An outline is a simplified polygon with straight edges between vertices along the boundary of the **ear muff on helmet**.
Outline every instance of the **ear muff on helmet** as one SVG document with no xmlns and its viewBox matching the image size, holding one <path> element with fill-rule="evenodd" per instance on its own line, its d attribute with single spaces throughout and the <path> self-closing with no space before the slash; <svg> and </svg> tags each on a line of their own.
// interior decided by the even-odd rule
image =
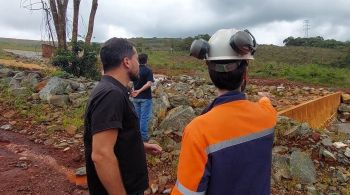
<svg viewBox="0 0 350 195">
<path fill-rule="evenodd" d="M 230 45 L 237 53 L 241 55 L 245 55 L 249 53 L 252 55 L 255 53 L 256 49 L 256 41 L 254 36 L 246 29 L 247 30 L 236 32 L 230 39 Z"/>
<path fill-rule="evenodd" d="M 209 51 L 209 47 L 210 47 L 208 42 L 202 39 L 197 39 L 199 40 L 194 40 L 191 45 L 190 50 L 190 56 L 196 57 L 196 58 L 200 59 L 204 59 L 206 58 Z"/>
</svg>

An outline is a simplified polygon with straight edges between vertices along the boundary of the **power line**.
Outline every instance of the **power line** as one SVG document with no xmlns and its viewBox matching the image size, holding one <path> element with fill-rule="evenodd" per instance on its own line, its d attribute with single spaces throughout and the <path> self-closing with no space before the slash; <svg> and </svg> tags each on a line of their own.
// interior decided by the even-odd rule
<svg viewBox="0 0 350 195">
<path fill-rule="evenodd" d="M 303 25 L 304 33 L 305 33 L 304 37 L 307 38 L 309 37 L 309 31 L 311 28 L 309 22 L 309 20 L 304 20 Z"/>
</svg>

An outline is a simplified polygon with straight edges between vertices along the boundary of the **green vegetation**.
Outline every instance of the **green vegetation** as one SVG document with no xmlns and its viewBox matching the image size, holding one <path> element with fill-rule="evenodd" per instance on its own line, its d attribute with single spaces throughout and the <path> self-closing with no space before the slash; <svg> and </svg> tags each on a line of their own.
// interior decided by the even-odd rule
<svg viewBox="0 0 350 195">
<path fill-rule="evenodd" d="M 163 73 L 169 75 L 190 74 L 192 75 L 197 74 L 201 75 L 204 72 L 206 72 L 206 67 L 204 61 L 201 61 L 189 56 L 186 52 L 178 51 L 148 51 L 150 52 L 146 52 L 149 56 L 149 63 L 155 73 Z"/>
<path fill-rule="evenodd" d="M 65 109 L 63 116 L 63 126 L 65 127 L 70 126 L 74 126 L 78 128 L 84 125 L 84 118 L 85 109 L 88 98 L 86 96 L 86 98 L 83 102 L 80 107 L 69 109 Z"/>
<path fill-rule="evenodd" d="M 282 64 L 270 63 L 271 64 L 266 64 L 258 67 L 254 67 L 253 71 L 250 72 L 250 75 L 254 77 L 267 78 L 281 78 L 289 80 L 298 81 L 303 83 L 322 84 L 326 86 L 346 87 L 350 87 L 350 69 L 329 67 L 331 66 L 319 65 L 314 64 L 298 65 L 294 66 L 286 64 Z"/>
<path fill-rule="evenodd" d="M 30 88 L 21 96 L 17 96 L 13 94 L 9 91 L 9 81 L 4 79 L 0 79 L 0 102 L 6 103 L 9 106 L 13 108 L 24 117 L 31 118 L 38 123 L 45 123 L 51 120 L 57 116 L 62 118 L 62 122 L 57 122 L 64 127 L 70 126 L 74 126 L 78 128 L 82 126 L 84 121 L 83 117 L 84 115 L 86 102 L 88 97 L 83 100 L 79 107 L 70 107 L 70 109 L 64 108 L 55 108 L 55 112 L 52 112 L 54 108 L 42 102 L 35 103 L 28 101 L 28 97 L 32 97 L 31 96 L 33 92 Z"/>
<path fill-rule="evenodd" d="M 0 38 L 0 50 L 5 49 L 25 50 L 28 51 L 41 51 L 41 44 L 45 42 L 33 40 L 14 39 L 10 38 Z"/>
<path fill-rule="evenodd" d="M 72 49 L 68 50 L 61 49 L 57 50 L 52 60 L 52 65 L 59 67 L 63 70 L 75 76 L 82 76 L 96 80 L 99 80 L 100 76 L 101 75 L 97 65 L 98 60 L 97 57 L 99 49 L 99 44 L 87 44 L 82 41 L 80 41 L 76 43 L 70 43 Z"/>
<path fill-rule="evenodd" d="M 295 38 L 291 36 L 291 37 L 286 38 L 283 42 L 287 46 L 306 46 L 311 47 L 330 48 L 341 48 L 348 47 L 350 46 L 350 42 L 345 42 L 337 41 L 333 39 L 328 40 L 324 40 L 324 38 L 320 36 L 315 37 L 303 38 L 299 37 Z"/>
<path fill-rule="evenodd" d="M 350 49 L 349 42 L 343 42 L 332 40 L 325 40 L 321 37 L 307 38 L 296 38 L 290 37 L 285 40 L 287 46 L 259 45 L 255 56 L 255 60 L 250 63 L 250 75 L 254 77 L 275 78 L 281 78 L 296 81 L 336 87 L 350 87 L 348 78 L 350 66 Z M 204 62 L 189 56 L 189 46 L 195 38 L 209 39 L 209 35 L 199 35 L 194 37 L 180 38 L 131 38 L 130 41 L 134 43 L 139 52 L 143 52 L 149 54 L 149 63 L 155 73 L 160 73 L 170 75 L 189 74 L 207 78 L 206 66 Z M 92 52 L 95 55 L 86 56 L 84 51 L 84 59 L 77 57 L 76 53 L 72 52 L 59 52 L 52 62 L 62 68 L 64 72 L 57 70 L 49 74 L 57 74 L 63 76 L 67 73 L 78 75 L 84 75 L 87 77 L 98 79 L 100 67 L 100 62 L 95 62 L 98 52 L 99 44 L 94 44 Z M 30 51 L 36 48 L 42 42 L 28 41 L 26 44 L 25 40 L 14 40 L 14 43 L 5 43 L 0 41 L 0 49 L 6 45 L 13 49 L 31 48 Z M 72 43 L 72 51 L 83 51 L 84 45 L 80 44 L 76 44 L 76 48 Z M 0 58 L 6 58 L 7 53 L 0 51 Z M 12 41 L 6 38 L 7 42 Z M 97 63 L 97 65 L 92 64 Z"/>
<path fill-rule="evenodd" d="M 37 119 L 37 120 L 41 120 L 46 117 L 46 113 L 44 113 L 43 104 L 30 104 L 27 99 L 27 97 L 30 97 L 33 92 L 32 90 L 28 88 L 28 90 L 22 95 L 24 96 L 17 96 L 12 94 L 9 90 L 9 81 L 3 79 L 1 80 L 0 81 L 0 102 L 5 102 L 11 107 L 15 108 L 17 112 L 26 117 L 33 117 Z"/>
</svg>

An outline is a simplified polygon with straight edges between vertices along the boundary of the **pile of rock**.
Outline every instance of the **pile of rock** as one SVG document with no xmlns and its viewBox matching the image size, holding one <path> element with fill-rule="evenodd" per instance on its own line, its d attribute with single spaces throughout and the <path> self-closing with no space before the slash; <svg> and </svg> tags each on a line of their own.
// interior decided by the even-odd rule
<svg viewBox="0 0 350 195">
<path fill-rule="evenodd" d="M 350 95 L 344 93 L 343 95 L 342 93 L 341 99 L 341 103 L 338 109 L 339 115 L 338 114 L 338 119 L 342 122 L 348 122 L 346 121 L 350 122 Z"/>
<path fill-rule="evenodd" d="M 0 67 L 0 78 L 3 82 L 7 83 L 9 87 L 8 90 L 11 93 L 16 96 L 26 97 L 30 100 L 40 100 L 48 103 L 55 106 L 62 107 L 71 105 L 75 107 L 78 107 L 85 103 L 88 96 L 88 92 L 97 84 L 83 77 L 77 78 L 73 77 L 65 78 L 55 77 L 57 76 L 44 78 L 40 72 L 32 71 L 18 71 Z"/>
<path fill-rule="evenodd" d="M 334 132 L 326 130 L 319 132 L 308 127 L 307 123 L 299 123 L 285 117 L 279 117 L 278 123 L 276 129 L 276 133 L 281 130 L 286 133 L 277 140 L 273 149 L 273 162 L 272 171 L 273 169 L 272 183 L 273 191 L 277 194 L 322 194 L 326 193 L 337 194 L 349 194 L 350 184 L 349 180 L 350 174 L 350 140 L 346 137 L 338 136 L 340 132 Z"/>
</svg>

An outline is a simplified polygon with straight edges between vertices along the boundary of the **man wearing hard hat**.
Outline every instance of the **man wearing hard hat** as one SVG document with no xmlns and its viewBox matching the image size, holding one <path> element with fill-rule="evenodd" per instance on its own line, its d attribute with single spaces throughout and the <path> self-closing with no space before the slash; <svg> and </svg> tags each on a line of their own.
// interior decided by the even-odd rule
<svg viewBox="0 0 350 195">
<path fill-rule="evenodd" d="M 270 194 L 271 163 L 274 127 L 276 123 L 276 111 L 267 97 L 261 98 L 257 103 L 248 101 L 243 91 L 246 83 L 248 60 L 251 60 L 256 49 L 256 42 L 254 37 L 248 30 L 240 31 L 232 29 L 223 29 L 216 32 L 207 42 L 201 39 L 193 42 L 190 49 L 191 55 L 200 59 L 205 59 L 211 80 L 218 89 L 218 95 L 202 114 L 189 123 L 185 129 L 183 135 L 177 175 L 177 182 L 171 194 L 186 194 L 240 195 L 264 195 Z"/>
</svg>

